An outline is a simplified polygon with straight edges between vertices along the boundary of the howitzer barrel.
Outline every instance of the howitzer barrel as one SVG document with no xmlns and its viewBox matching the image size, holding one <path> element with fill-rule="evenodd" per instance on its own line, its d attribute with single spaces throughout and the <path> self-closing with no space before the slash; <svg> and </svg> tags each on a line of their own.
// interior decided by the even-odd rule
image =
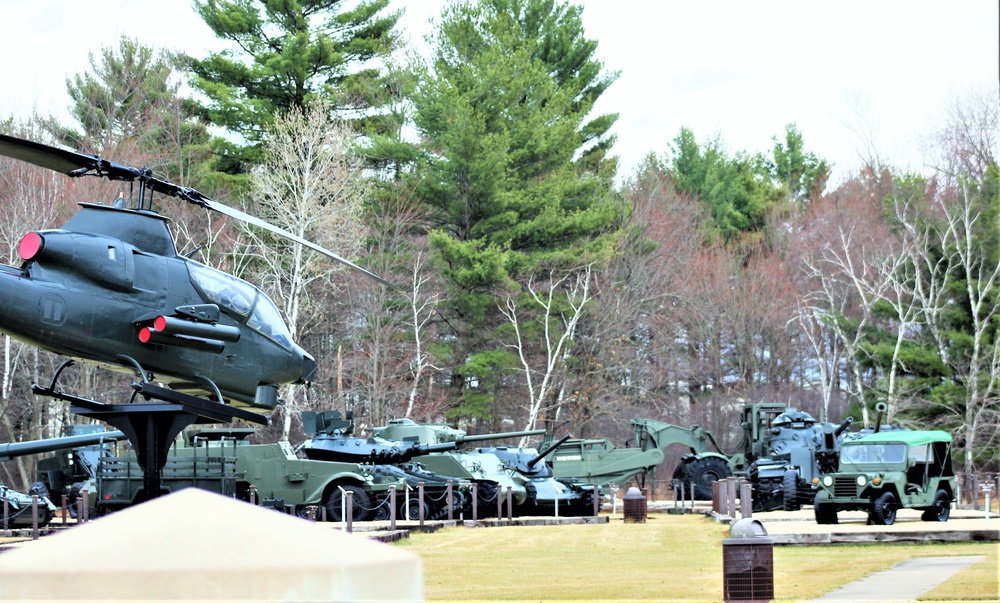
<svg viewBox="0 0 1000 603">
<path fill-rule="evenodd" d="M 853 417 L 847 417 L 835 430 L 833 433 L 834 437 L 838 437 L 845 432 L 854 421 Z"/>
<path fill-rule="evenodd" d="M 884 416 L 888 409 L 887 404 L 883 402 L 878 402 L 875 407 L 876 411 L 876 419 L 873 430 L 874 433 L 878 433 Z"/>
<path fill-rule="evenodd" d="M 571 438 L 571 434 L 567 434 L 555 442 L 527 463 L 527 467 L 530 469 L 545 457 L 553 452 L 561 445 Z"/>
<path fill-rule="evenodd" d="M 546 434 L 543 428 L 538 430 L 531 430 L 504 432 L 459 436 L 455 441 L 459 443 L 483 441 L 499 439 L 521 437 L 525 437 Z"/>
<path fill-rule="evenodd" d="M 95 445 L 108 441 L 116 441 L 126 439 L 125 433 L 118 431 L 109 431 L 96 434 L 88 434 L 11 443 L 0 444 L 0 461 L 10 460 L 17 457 L 43 453 L 72 448 Z"/>
</svg>

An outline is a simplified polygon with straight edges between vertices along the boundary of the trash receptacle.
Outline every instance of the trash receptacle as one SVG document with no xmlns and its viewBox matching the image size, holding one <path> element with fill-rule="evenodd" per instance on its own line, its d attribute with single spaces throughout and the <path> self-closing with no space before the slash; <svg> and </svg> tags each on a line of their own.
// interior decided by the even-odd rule
<svg viewBox="0 0 1000 603">
<path fill-rule="evenodd" d="M 623 520 L 627 523 L 645 523 L 647 516 L 647 509 L 646 498 L 637 487 L 630 487 L 623 499 Z"/>
<path fill-rule="evenodd" d="M 723 550 L 724 600 L 728 602 L 748 602 L 769 601 L 774 598 L 773 577 L 773 539 L 767 536 L 766 530 L 760 521 L 750 518 L 745 518 L 732 523 L 729 538 L 722 540 Z"/>
</svg>

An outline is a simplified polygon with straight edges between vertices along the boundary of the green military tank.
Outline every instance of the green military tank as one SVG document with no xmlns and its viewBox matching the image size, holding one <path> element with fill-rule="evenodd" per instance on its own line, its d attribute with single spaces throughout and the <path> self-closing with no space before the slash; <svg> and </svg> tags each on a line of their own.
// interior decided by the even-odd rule
<svg viewBox="0 0 1000 603">
<path fill-rule="evenodd" d="M 427 445 L 453 443 L 467 448 L 454 451 L 417 456 L 412 459 L 434 473 L 476 483 L 481 504 L 497 506 L 496 497 L 511 494 L 511 515 L 558 515 L 573 516 L 592 515 L 596 497 L 600 498 L 600 488 L 584 480 L 554 477 L 547 459 L 572 437 L 568 435 L 540 450 L 535 448 L 495 446 L 469 448 L 467 444 L 502 439 L 545 435 L 545 430 L 535 430 L 469 435 L 463 430 L 442 424 L 419 424 L 406 418 L 391 420 L 387 425 L 373 429 L 374 433 L 387 440 L 418 442 Z"/>
</svg>

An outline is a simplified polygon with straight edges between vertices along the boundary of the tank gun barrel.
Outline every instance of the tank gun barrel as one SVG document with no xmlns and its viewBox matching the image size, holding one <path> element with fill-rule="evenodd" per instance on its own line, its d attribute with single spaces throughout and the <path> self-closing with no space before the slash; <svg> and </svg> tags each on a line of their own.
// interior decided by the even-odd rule
<svg viewBox="0 0 1000 603">
<path fill-rule="evenodd" d="M 459 436 L 456 439 L 456 443 L 475 442 L 502 439 L 509 438 L 526 437 L 540 435 L 545 435 L 545 429 L 539 429 L 537 430 L 529 430 L 491 433 Z"/>
<path fill-rule="evenodd" d="M 78 435 L 45 439 L 0 444 L 0 461 L 5 461 L 18 457 L 86 446 L 96 445 L 106 442 L 127 439 L 124 433 L 120 431 L 109 431 L 104 433 Z"/>
<path fill-rule="evenodd" d="M 433 453 L 450 451 L 457 449 L 458 443 L 456 442 L 444 442 L 446 443 L 432 444 L 421 444 L 413 447 L 414 453 L 412 456 L 416 456 Z"/>
<path fill-rule="evenodd" d="M 544 458 L 553 452 L 561 445 L 571 438 L 571 434 L 567 434 L 555 442 L 543 451 L 529 461 L 526 466 L 530 469 L 534 468 L 535 465 Z"/>
</svg>

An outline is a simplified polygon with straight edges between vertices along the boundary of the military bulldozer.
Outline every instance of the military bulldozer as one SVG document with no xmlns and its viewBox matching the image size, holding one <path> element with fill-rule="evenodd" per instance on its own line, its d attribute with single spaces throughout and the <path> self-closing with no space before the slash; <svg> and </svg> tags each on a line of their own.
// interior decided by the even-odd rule
<svg viewBox="0 0 1000 603">
<path fill-rule="evenodd" d="M 707 483 L 708 498 L 711 496 L 711 482 L 733 475 L 729 465 L 730 457 L 721 451 L 712 434 L 697 425 L 687 428 L 650 419 L 634 419 L 630 421 L 635 435 L 627 447 L 617 447 L 607 439 L 572 439 L 564 443 L 551 460 L 553 475 L 562 478 L 576 478 L 597 484 L 606 489 L 611 483 L 623 485 L 633 478 L 644 484 L 646 474 L 652 474 L 665 458 L 664 449 L 674 444 L 688 447 L 690 451 L 681 463 L 687 479 L 701 491 Z"/>
</svg>

